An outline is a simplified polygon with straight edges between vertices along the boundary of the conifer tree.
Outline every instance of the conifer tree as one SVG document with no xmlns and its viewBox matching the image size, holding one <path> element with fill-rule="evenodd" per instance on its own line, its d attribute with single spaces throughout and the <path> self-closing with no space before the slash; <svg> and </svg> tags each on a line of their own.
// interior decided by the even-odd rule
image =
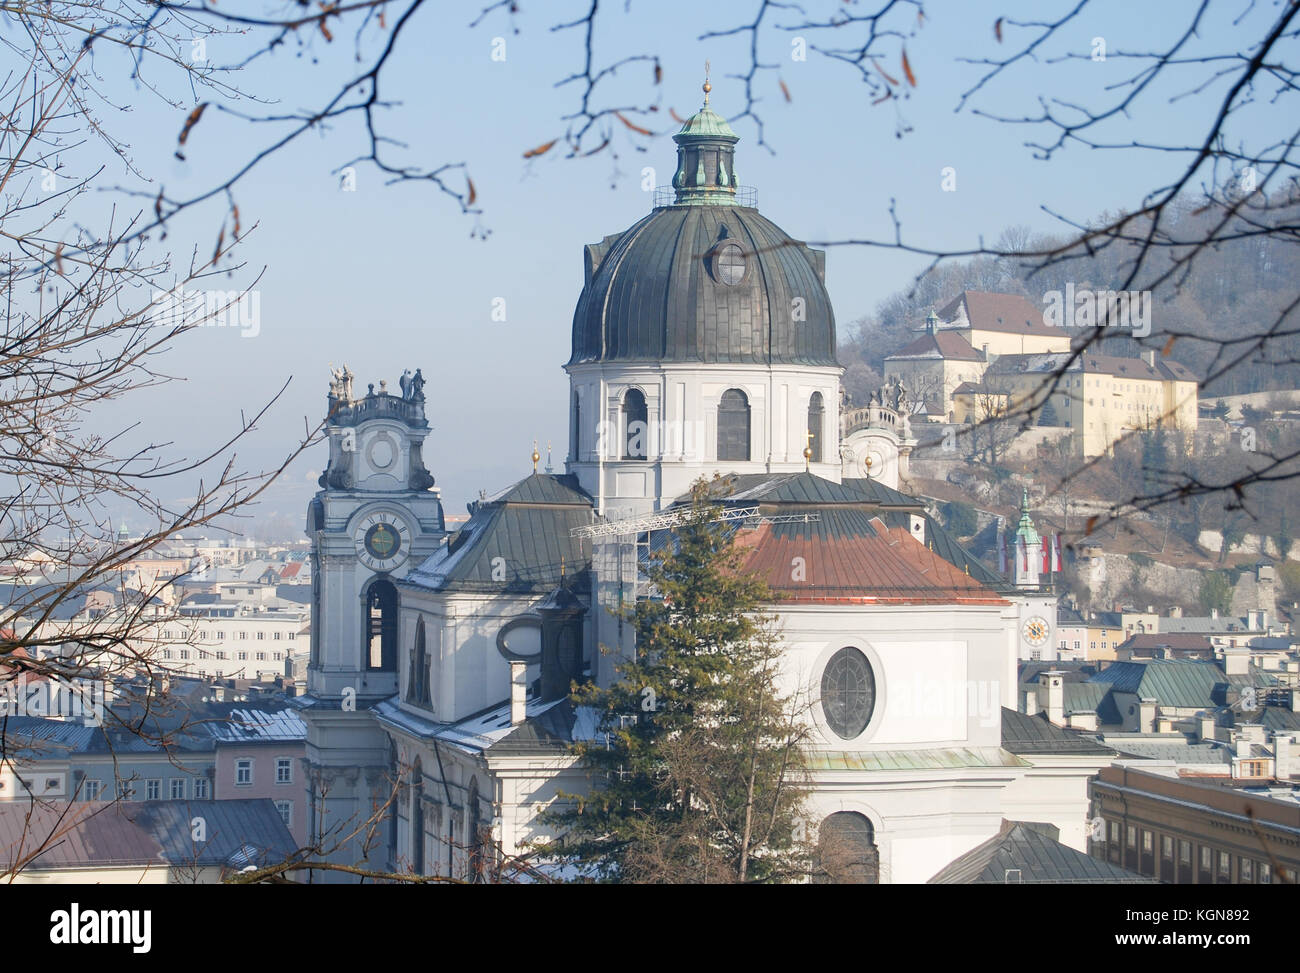
<svg viewBox="0 0 1300 973">
<path fill-rule="evenodd" d="M 635 658 L 624 661 L 608 689 L 589 684 L 576 690 L 574 704 L 594 708 L 600 716 L 597 740 L 574 744 L 592 775 L 593 790 L 550 818 L 563 833 L 563 858 L 585 865 L 607 880 L 630 882 L 742 883 L 791 881 L 806 876 L 808 856 L 800 834 L 806 762 L 804 746 L 808 731 L 797 692 L 785 693 L 777 686 L 782 652 L 773 617 L 762 610 L 775 599 L 763 580 L 742 573 L 743 551 L 735 547 L 735 524 L 717 521 L 721 507 L 710 499 L 709 485 L 701 480 L 693 489 L 689 508 L 667 543 L 649 558 L 647 592 L 623 613 L 636 632 Z"/>
</svg>

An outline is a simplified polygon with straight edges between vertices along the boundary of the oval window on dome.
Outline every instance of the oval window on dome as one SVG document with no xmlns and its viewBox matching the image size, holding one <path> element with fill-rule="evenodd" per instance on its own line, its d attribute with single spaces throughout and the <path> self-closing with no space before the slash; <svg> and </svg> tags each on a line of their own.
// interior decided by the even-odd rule
<svg viewBox="0 0 1300 973">
<path fill-rule="evenodd" d="M 727 285 L 734 285 L 739 283 L 745 275 L 746 266 L 744 253 L 737 244 L 727 244 L 715 253 L 714 260 L 715 275 L 718 281 Z"/>
<path fill-rule="evenodd" d="M 826 723 L 835 734 L 845 740 L 854 739 L 864 731 L 869 722 L 874 709 L 876 690 L 874 674 L 866 656 L 856 648 L 844 647 L 834 654 L 824 669 L 821 686 L 821 704 Z"/>
</svg>

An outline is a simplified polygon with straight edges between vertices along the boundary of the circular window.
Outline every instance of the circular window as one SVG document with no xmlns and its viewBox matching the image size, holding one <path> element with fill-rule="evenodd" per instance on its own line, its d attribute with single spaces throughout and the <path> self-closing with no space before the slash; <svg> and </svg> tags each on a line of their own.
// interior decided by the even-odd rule
<svg viewBox="0 0 1300 973">
<path fill-rule="evenodd" d="M 876 691 L 874 676 L 870 665 L 863 652 L 847 646 L 835 653 L 824 670 L 821 686 L 821 703 L 826 722 L 835 734 L 845 740 L 853 739 L 862 733 L 870 720 L 874 707 Z"/>
<path fill-rule="evenodd" d="M 715 276 L 722 283 L 728 285 L 738 284 L 744 276 L 746 268 L 745 257 L 740 247 L 735 244 L 727 244 L 717 251 L 714 257 Z"/>
</svg>

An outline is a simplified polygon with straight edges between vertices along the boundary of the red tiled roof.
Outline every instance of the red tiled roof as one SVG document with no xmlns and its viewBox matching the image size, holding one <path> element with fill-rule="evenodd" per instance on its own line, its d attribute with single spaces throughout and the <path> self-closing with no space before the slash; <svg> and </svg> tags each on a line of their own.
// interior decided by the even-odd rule
<svg viewBox="0 0 1300 973">
<path fill-rule="evenodd" d="M 785 602 L 815 602 L 921 604 L 1003 604 L 1003 598 L 921 544 L 903 527 L 888 528 L 878 517 L 871 522 L 876 535 L 845 536 L 818 532 L 803 533 L 787 529 L 775 530 L 770 522 L 737 534 L 737 546 L 748 551 L 742 569 L 759 575 Z M 801 574 L 795 574 L 796 558 L 802 558 Z"/>
<path fill-rule="evenodd" d="M 953 360 L 983 361 L 985 357 L 983 351 L 976 351 L 966 339 L 952 331 L 940 331 L 934 334 L 926 334 L 911 342 L 888 358 L 925 357 Z"/>
<path fill-rule="evenodd" d="M 295 561 L 286 564 L 280 572 L 279 576 L 281 580 L 296 577 L 299 573 L 303 563 Z"/>
<path fill-rule="evenodd" d="M 980 330 L 1055 337 L 1060 337 L 1065 334 L 1064 330 L 1044 324 L 1043 310 L 1026 298 L 1016 295 L 965 290 L 936 313 L 943 322 L 950 322 L 958 317 L 961 304 L 965 304 L 967 320 L 974 329 Z"/>
</svg>

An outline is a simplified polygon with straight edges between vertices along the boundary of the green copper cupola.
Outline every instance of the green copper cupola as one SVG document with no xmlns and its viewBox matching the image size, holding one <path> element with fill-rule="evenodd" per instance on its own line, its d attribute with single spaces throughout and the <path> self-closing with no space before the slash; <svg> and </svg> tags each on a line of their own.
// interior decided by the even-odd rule
<svg viewBox="0 0 1300 973">
<path fill-rule="evenodd" d="M 705 95 L 703 107 L 687 121 L 673 138 L 678 147 L 678 161 L 672 184 L 676 191 L 674 204 L 738 204 L 737 191 L 738 184 L 734 164 L 734 146 L 740 140 L 726 121 L 709 107 L 710 83 L 706 80 L 703 86 Z"/>
<path fill-rule="evenodd" d="M 1017 539 L 1022 538 L 1027 546 L 1037 545 L 1041 544 L 1041 538 L 1035 527 L 1030 515 L 1027 488 L 1022 492 L 1021 515 L 1016 533 Z"/>
</svg>

